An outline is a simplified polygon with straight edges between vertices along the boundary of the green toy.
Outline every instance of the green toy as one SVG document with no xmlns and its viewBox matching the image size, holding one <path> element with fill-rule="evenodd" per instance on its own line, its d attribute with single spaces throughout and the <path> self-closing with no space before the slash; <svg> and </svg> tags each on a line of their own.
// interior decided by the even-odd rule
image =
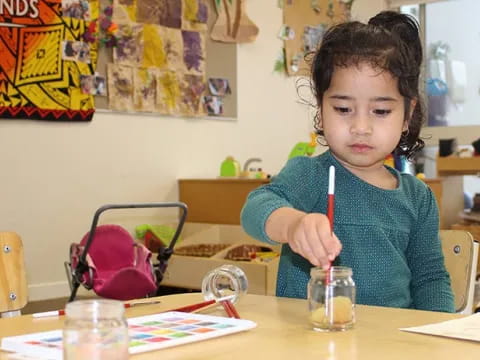
<svg viewBox="0 0 480 360">
<path fill-rule="evenodd" d="M 310 156 L 314 154 L 316 147 L 317 144 L 316 139 L 316 134 L 314 133 L 310 133 L 311 140 L 309 143 L 305 142 L 301 142 L 297 143 L 291 151 L 288 158 L 289 159 L 299 156 Z"/>
<path fill-rule="evenodd" d="M 223 177 L 238 177 L 240 174 L 240 165 L 232 156 L 228 156 L 222 163 L 221 165 L 220 172 L 220 176 Z"/>
</svg>

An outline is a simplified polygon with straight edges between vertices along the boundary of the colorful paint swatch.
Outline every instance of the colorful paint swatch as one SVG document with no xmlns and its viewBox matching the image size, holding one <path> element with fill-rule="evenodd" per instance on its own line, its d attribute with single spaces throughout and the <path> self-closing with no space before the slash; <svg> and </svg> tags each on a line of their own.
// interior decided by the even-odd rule
<svg viewBox="0 0 480 360">
<path fill-rule="evenodd" d="M 128 319 L 130 339 L 129 346 L 129 354 L 135 354 L 180 345 L 248 330 L 256 327 L 256 323 L 248 320 L 228 318 L 198 314 L 175 312 L 168 312 Z M 62 330 L 47 331 L 18 336 L 2 338 L 0 349 L 7 351 L 12 351 L 25 356 L 32 356 L 36 358 L 62 359 Z M 170 328 L 161 328 L 157 326 L 169 324 Z M 188 323 L 193 325 L 184 325 Z"/>
</svg>

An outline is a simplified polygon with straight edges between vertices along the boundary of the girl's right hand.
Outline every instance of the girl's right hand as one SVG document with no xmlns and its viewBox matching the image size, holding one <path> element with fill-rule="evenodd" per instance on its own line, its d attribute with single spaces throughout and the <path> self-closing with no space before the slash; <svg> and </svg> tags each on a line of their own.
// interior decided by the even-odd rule
<svg viewBox="0 0 480 360">
<path fill-rule="evenodd" d="M 328 218 L 324 214 L 316 213 L 310 213 L 299 217 L 288 225 L 287 232 L 287 241 L 292 250 L 307 259 L 315 266 L 319 266 L 325 269 L 329 268 L 331 263 L 339 254 L 342 248 L 342 245 L 334 233 L 331 232 L 330 224 Z"/>
</svg>

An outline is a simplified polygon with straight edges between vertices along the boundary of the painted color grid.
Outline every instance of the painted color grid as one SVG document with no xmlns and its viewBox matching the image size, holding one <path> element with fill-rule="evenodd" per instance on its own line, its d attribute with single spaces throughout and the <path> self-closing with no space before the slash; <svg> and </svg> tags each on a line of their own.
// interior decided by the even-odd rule
<svg viewBox="0 0 480 360">
<path fill-rule="evenodd" d="M 129 349 L 130 354 L 140 353 L 208 339 L 255 328 L 257 323 L 247 320 L 221 317 L 199 314 L 176 312 L 167 312 L 128 319 L 130 340 Z M 62 330 L 34 333 L 18 336 L 2 338 L 1 349 L 29 356 L 34 356 L 38 359 L 62 359 Z"/>
</svg>

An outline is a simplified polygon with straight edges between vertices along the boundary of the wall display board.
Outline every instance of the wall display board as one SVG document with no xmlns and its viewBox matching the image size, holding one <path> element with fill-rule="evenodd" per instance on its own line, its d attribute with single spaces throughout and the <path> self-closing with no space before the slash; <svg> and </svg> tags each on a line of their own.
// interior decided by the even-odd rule
<svg viewBox="0 0 480 360">
<path fill-rule="evenodd" d="M 51 120 L 91 120 L 96 109 L 123 112 L 195 117 L 210 115 L 236 117 L 236 48 L 231 44 L 212 44 L 208 34 L 216 14 L 213 0 L 34 0 L 22 2 L 0 2 L 0 117 Z M 226 82 L 230 91 L 220 96 L 209 91 L 208 82 L 210 78 L 214 81 Z M 213 65 L 209 69 L 208 58 L 223 60 L 212 61 Z"/>
<path fill-rule="evenodd" d="M 284 0 L 283 6 L 284 20 L 284 24 L 280 32 L 285 44 L 285 57 L 286 67 L 288 75 L 304 75 L 308 74 L 308 69 L 304 58 L 306 54 L 316 49 L 326 29 L 333 24 L 342 22 L 350 19 L 350 9 L 354 0 Z"/>
<path fill-rule="evenodd" d="M 96 93 L 95 102 L 97 109 L 129 113 L 194 117 L 204 117 L 208 115 L 235 118 L 237 113 L 236 106 L 236 44 L 228 44 L 215 42 L 208 36 L 216 18 L 214 0 L 112 0 L 112 15 L 103 16 L 109 5 L 109 1 L 101 0 L 99 28 L 100 38 L 102 38 L 102 16 L 108 20 L 106 26 L 114 26 L 115 46 L 108 46 L 108 35 L 105 46 L 100 46 L 98 61 L 98 74 L 106 78 L 108 91 L 106 96 Z M 209 89 L 209 82 L 221 79 L 228 83 L 231 92 L 218 96 Z"/>
</svg>

